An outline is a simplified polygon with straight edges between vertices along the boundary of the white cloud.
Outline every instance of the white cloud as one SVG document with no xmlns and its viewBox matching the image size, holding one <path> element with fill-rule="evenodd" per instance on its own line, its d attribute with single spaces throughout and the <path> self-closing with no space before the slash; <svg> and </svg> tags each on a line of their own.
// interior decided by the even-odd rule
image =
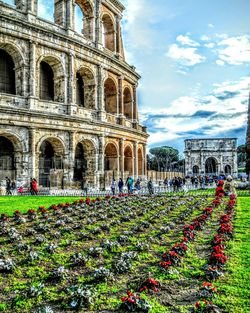
<svg viewBox="0 0 250 313">
<path fill-rule="evenodd" d="M 177 61 L 180 65 L 187 66 L 193 66 L 197 64 L 202 63 L 206 58 L 197 53 L 197 48 L 188 47 L 190 48 L 181 47 L 176 44 L 171 44 L 173 45 L 170 45 L 169 49 L 166 55 L 171 58 Z"/>
<path fill-rule="evenodd" d="M 53 22 L 54 20 L 54 7 L 49 1 L 45 0 L 39 0 L 38 3 L 38 16 L 42 18 Z"/>
<path fill-rule="evenodd" d="M 187 35 L 179 35 L 178 37 L 177 35 L 176 41 L 182 44 L 183 45 L 185 45 L 193 47 L 199 46 L 201 45 L 197 42 L 193 40 Z"/>
<path fill-rule="evenodd" d="M 209 24 L 208 25 L 209 28 L 214 28 L 215 26 L 211 23 Z"/>
<path fill-rule="evenodd" d="M 220 66 L 224 66 L 225 64 L 225 62 L 221 60 L 216 60 L 216 64 Z"/>
<path fill-rule="evenodd" d="M 242 36 L 226 38 L 218 43 L 218 46 L 223 46 L 226 48 L 218 49 L 219 59 L 226 63 L 233 65 L 240 65 L 244 63 L 249 63 L 250 61 L 250 37 L 247 35 L 242 35 Z"/>
<path fill-rule="evenodd" d="M 209 42 L 211 43 L 204 44 L 205 47 L 210 48 L 214 48 L 215 47 L 215 43 Z"/>
<path fill-rule="evenodd" d="M 202 35 L 200 39 L 203 41 L 209 41 L 210 39 L 211 38 L 206 35 Z"/>
<path fill-rule="evenodd" d="M 150 134 L 149 145 L 155 144 L 172 140 L 184 140 L 186 137 L 186 133 L 193 133 L 197 132 L 197 136 L 201 135 L 210 136 L 222 136 L 224 133 L 232 131 L 245 125 L 247 116 L 247 102 L 250 85 L 250 77 L 244 77 L 237 81 L 227 81 L 220 84 L 213 84 L 214 88 L 210 94 L 203 96 L 183 96 L 176 99 L 170 103 L 167 107 L 156 112 L 154 108 L 144 108 L 141 112 L 143 121 L 147 123 L 148 119 L 151 126 L 149 129 L 155 128 L 153 132 Z M 207 117 L 201 117 L 202 112 L 209 112 Z M 207 128 L 203 129 L 205 125 Z M 200 132 L 202 128 L 203 133 Z"/>
</svg>

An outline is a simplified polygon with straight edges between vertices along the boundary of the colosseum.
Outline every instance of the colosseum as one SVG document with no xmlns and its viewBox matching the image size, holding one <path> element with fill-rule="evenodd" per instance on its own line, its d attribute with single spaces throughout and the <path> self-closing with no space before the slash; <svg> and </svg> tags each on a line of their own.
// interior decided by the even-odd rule
<svg viewBox="0 0 250 313">
<path fill-rule="evenodd" d="M 118 0 L 54 0 L 54 23 L 39 17 L 37 0 L 16 0 L 14 6 L 0 1 L 0 173 L 0 181 L 7 176 L 21 182 L 29 181 L 30 177 L 35 177 L 43 187 L 71 187 L 88 186 L 102 189 L 109 186 L 112 177 L 126 177 L 131 175 L 135 178 L 146 176 L 146 147 L 148 135 L 145 127 L 141 126 L 138 119 L 137 86 L 140 77 L 136 72 L 134 66 L 130 66 L 125 60 L 121 30 L 121 20 L 124 7 Z M 76 9 L 80 10 L 83 16 L 80 27 L 76 22 Z"/>
</svg>

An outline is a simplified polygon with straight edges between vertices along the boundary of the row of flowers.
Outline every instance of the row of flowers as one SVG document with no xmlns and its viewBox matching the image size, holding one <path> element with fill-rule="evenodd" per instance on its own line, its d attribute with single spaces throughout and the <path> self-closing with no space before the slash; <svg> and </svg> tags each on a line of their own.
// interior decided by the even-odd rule
<svg viewBox="0 0 250 313">
<path fill-rule="evenodd" d="M 162 257 L 162 260 L 159 265 L 163 270 L 167 270 L 171 266 L 179 266 L 183 257 L 187 251 L 189 242 L 193 241 L 198 231 L 202 230 L 202 229 L 208 218 L 212 215 L 214 208 L 221 204 L 221 197 L 216 197 L 212 202 L 210 206 L 203 208 L 202 214 L 194 219 L 189 225 L 184 226 L 183 231 L 183 237 L 181 241 L 177 243 L 169 250 L 164 253 Z M 147 300 L 141 298 L 140 293 L 145 291 L 158 292 L 160 287 L 160 283 L 156 280 L 154 278 L 150 277 L 142 284 L 137 293 L 132 293 L 131 291 L 127 291 L 127 295 L 121 298 L 122 303 L 120 307 L 126 311 L 135 311 L 148 312 L 151 308 L 151 307 Z"/>
<path fill-rule="evenodd" d="M 200 290 L 199 294 L 202 300 L 195 303 L 194 312 L 197 313 L 203 313 L 212 312 L 217 313 L 219 312 L 219 308 L 213 304 L 211 300 L 217 290 L 213 285 L 211 281 L 215 280 L 222 275 L 222 270 L 226 263 L 228 259 L 225 253 L 225 245 L 228 240 L 232 239 L 233 233 L 232 219 L 234 212 L 234 207 L 236 204 L 236 195 L 231 195 L 226 207 L 226 214 L 221 215 L 220 220 L 220 224 L 216 234 L 213 238 L 211 243 L 212 249 L 211 254 L 209 258 L 208 264 L 204 267 L 206 279 L 211 282 L 204 282 Z"/>
</svg>

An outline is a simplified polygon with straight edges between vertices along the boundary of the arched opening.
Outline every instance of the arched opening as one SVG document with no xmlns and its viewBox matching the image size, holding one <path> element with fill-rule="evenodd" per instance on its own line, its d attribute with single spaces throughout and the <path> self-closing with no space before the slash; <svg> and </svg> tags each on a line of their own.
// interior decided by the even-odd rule
<svg viewBox="0 0 250 313">
<path fill-rule="evenodd" d="M 216 159 L 212 157 L 211 157 L 207 159 L 205 163 L 205 173 L 208 175 L 217 175 L 218 173 L 218 168 Z"/>
<path fill-rule="evenodd" d="M 117 170 L 118 166 L 118 156 L 117 149 L 115 145 L 111 143 L 108 143 L 105 149 L 105 171 L 116 170 Z"/>
<path fill-rule="evenodd" d="M 84 106 L 84 84 L 83 79 L 79 72 L 77 72 L 76 77 L 76 104 L 80 106 Z"/>
<path fill-rule="evenodd" d="M 6 176 L 12 179 L 15 179 L 15 153 L 13 143 L 8 139 L 6 137 L 0 136 L 0 180 L 4 180 Z"/>
<path fill-rule="evenodd" d="M 52 140 L 44 140 L 40 147 L 39 164 L 39 185 L 46 187 L 61 187 L 63 178 L 63 159 L 62 155 L 63 149 L 60 142 L 57 140 L 50 139 Z"/>
<path fill-rule="evenodd" d="M 127 146 L 124 151 L 124 171 L 129 173 L 127 174 L 129 175 L 133 175 L 133 157 L 132 150 L 130 146 Z"/>
<path fill-rule="evenodd" d="M 91 40 L 93 37 L 93 20 L 94 22 L 93 15 L 93 8 L 89 1 L 87 0 L 78 0 L 74 2 L 76 3 L 75 7 L 75 29 L 78 33 L 82 34 L 87 38 Z"/>
<path fill-rule="evenodd" d="M 95 107 L 95 81 L 93 73 L 87 68 L 84 67 L 77 71 L 76 93 L 76 103 L 79 105 L 84 107 L 88 109 L 94 109 Z"/>
<path fill-rule="evenodd" d="M 41 61 L 40 66 L 40 99 L 45 100 L 49 100 L 54 101 L 54 73 L 52 69 L 49 64 L 43 61 Z"/>
<path fill-rule="evenodd" d="M 199 168 L 196 164 L 194 167 L 193 165 L 193 175 L 198 175 L 199 173 Z"/>
<path fill-rule="evenodd" d="M 75 154 L 74 173 L 74 181 L 82 182 L 84 178 L 87 167 L 87 162 L 86 157 L 84 152 L 84 148 L 82 143 L 78 143 L 76 147 Z"/>
<path fill-rule="evenodd" d="M 232 173 L 231 166 L 230 165 L 226 165 L 225 168 L 225 175 L 231 175 Z"/>
<path fill-rule="evenodd" d="M 111 78 L 107 78 L 109 79 L 106 79 L 104 86 L 105 107 L 106 112 L 112 114 L 116 114 L 117 112 L 117 90 L 116 86 L 114 82 Z"/>
<path fill-rule="evenodd" d="M 45 2 L 46 1 L 38 0 L 37 5 L 37 13 L 38 17 L 40 17 L 44 19 L 49 21 L 54 22 L 55 9 L 54 6 L 55 6 L 54 1 L 50 0 Z"/>
<path fill-rule="evenodd" d="M 10 94 L 16 94 L 15 79 L 15 69 L 14 71 L 15 66 L 12 58 L 8 53 L 1 49 L 0 50 L 0 92 Z"/>
<path fill-rule="evenodd" d="M 111 18 L 108 14 L 105 14 L 102 19 L 103 37 L 103 43 L 104 47 L 114 52 L 115 50 L 115 33 L 114 24 Z"/>
<path fill-rule="evenodd" d="M 132 119 L 133 106 L 132 97 L 131 90 L 130 92 L 129 88 L 125 88 L 123 94 L 124 111 L 124 114 L 126 118 L 131 119 Z"/>
<path fill-rule="evenodd" d="M 142 150 L 140 149 L 138 149 L 138 174 L 139 176 L 143 175 L 143 157 Z"/>
</svg>

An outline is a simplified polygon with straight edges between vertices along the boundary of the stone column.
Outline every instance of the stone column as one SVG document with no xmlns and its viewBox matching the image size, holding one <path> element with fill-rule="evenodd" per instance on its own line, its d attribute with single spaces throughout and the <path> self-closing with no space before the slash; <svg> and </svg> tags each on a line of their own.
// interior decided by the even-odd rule
<svg viewBox="0 0 250 313">
<path fill-rule="evenodd" d="M 104 93 L 104 86 L 103 82 L 104 72 L 103 67 L 100 65 L 98 65 L 98 69 L 97 90 L 97 106 L 99 118 L 100 120 L 104 121 L 106 117 L 105 110 Z"/>
<path fill-rule="evenodd" d="M 68 163 L 68 181 L 70 185 L 72 184 L 74 177 L 74 169 L 75 151 L 75 132 L 73 131 L 69 131 L 69 146 Z M 66 171 L 64 174 L 66 175 Z"/>
<path fill-rule="evenodd" d="M 76 114 L 77 110 L 77 108 L 75 96 L 75 90 L 74 86 L 75 78 L 74 61 L 74 57 L 73 54 L 70 53 L 68 56 L 68 70 L 67 89 L 67 93 L 68 97 L 67 97 L 66 101 L 68 104 L 68 113 L 69 115 L 73 115 Z"/>
<path fill-rule="evenodd" d="M 65 0 L 55 0 L 54 5 L 54 18 L 55 24 L 57 24 L 63 27 L 67 26 L 66 25 L 66 18 L 67 10 Z"/>
<path fill-rule="evenodd" d="M 36 73 L 36 43 L 31 41 L 29 45 L 30 60 L 29 65 L 29 101 L 30 109 L 34 109 L 35 107 L 35 98 L 39 97 L 36 94 L 36 83 L 39 83 L 37 82 Z"/>
<path fill-rule="evenodd" d="M 98 160 L 98 168 L 99 182 L 99 186 L 98 186 L 102 191 L 105 187 L 105 183 L 104 178 L 105 172 L 104 163 L 105 153 L 104 149 L 105 145 L 105 139 L 103 133 L 98 139 L 99 143 Z"/>
<path fill-rule="evenodd" d="M 144 167 L 144 174 L 147 178 L 147 156 L 146 145 L 143 145 L 144 160 L 143 169 Z"/>
<path fill-rule="evenodd" d="M 138 142 L 134 142 L 134 154 L 133 152 L 134 158 L 134 173 L 136 180 L 138 177 Z"/>
<path fill-rule="evenodd" d="M 120 124 L 123 125 L 125 124 L 124 110 L 124 106 L 123 91 L 123 82 L 124 78 L 123 76 L 119 76 L 118 79 L 118 94 L 119 110 L 119 114 Z"/>
<path fill-rule="evenodd" d="M 138 123 L 138 114 L 137 109 L 138 111 L 137 102 L 137 95 L 136 91 L 137 85 L 133 85 L 133 109 L 132 107 L 133 111 L 132 113 L 133 115 L 133 119 L 134 123 Z"/>
<path fill-rule="evenodd" d="M 100 0 L 96 0 L 95 5 L 95 30 L 94 34 L 95 38 L 94 39 L 96 48 L 100 48 L 102 45 L 102 32 L 101 25 L 100 12 L 101 2 Z"/>
<path fill-rule="evenodd" d="M 38 0 L 27 0 L 27 8 L 26 6 L 27 14 L 27 18 L 29 22 L 35 22 L 35 21 L 37 14 L 37 4 Z"/>
<path fill-rule="evenodd" d="M 72 36 L 73 35 L 74 27 L 74 21 L 75 3 L 71 0 L 64 0 L 66 1 L 65 5 L 66 9 L 65 14 L 65 26 L 67 30 L 68 34 Z"/>
<path fill-rule="evenodd" d="M 119 58 L 120 56 L 121 49 L 120 44 L 121 31 L 120 26 L 121 17 L 118 15 L 116 15 L 116 53 Z"/>
<path fill-rule="evenodd" d="M 124 143 L 125 139 L 123 138 L 122 137 L 119 141 L 119 157 L 120 167 L 121 177 L 124 181 Z"/>
<path fill-rule="evenodd" d="M 200 154 L 200 174 L 205 175 L 205 171 L 204 158 L 204 153 L 201 149 Z"/>
<path fill-rule="evenodd" d="M 29 169 L 29 173 L 30 177 L 32 177 L 36 178 L 36 153 L 35 148 L 36 142 L 35 138 L 36 136 L 36 132 L 35 128 L 31 127 L 29 129 L 29 154 L 30 158 Z"/>
</svg>

